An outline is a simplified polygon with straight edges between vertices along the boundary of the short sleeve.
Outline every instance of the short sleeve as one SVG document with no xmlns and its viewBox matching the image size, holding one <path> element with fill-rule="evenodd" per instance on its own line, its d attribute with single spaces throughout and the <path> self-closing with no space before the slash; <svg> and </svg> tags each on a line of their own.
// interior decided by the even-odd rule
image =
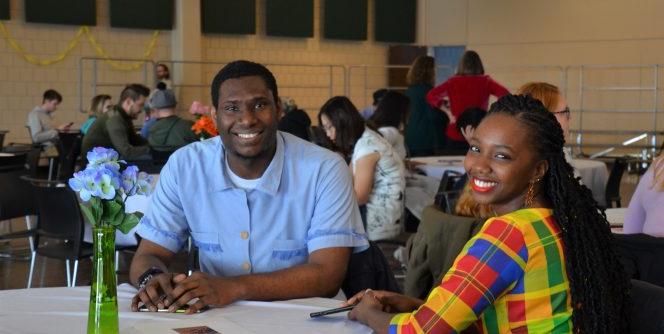
<svg viewBox="0 0 664 334">
<path fill-rule="evenodd" d="M 352 160 L 353 164 L 358 160 L 367 155 L 372 153 L 379 152 L 379 151 L 374 139 L 370 137 L 373 137 L 367 132 L 370 130 L 366 129 L 364 133 L 356 143 L 353 151 Z"/>
<path fill-rule="evenodd" d="M 353 189 L 351 175 L 345 163 L 340 158 L 336 157 L 324 163 L 320 170 L 316 184 L 316 192 L 315 206 L 311 223 L 307 236 L 307 245 L 309 253 L 325 248 L 334 247 L 354 247 L 356 252 L 368 248 L 368 241 L 363 227 L 359 210 Z"/>
<path fill-rule="evenodd" d="M 178 160 L 175 155 L 167 163 L 162 170 L 155 190 L 151 196 L 151 202 L 146 214 L 141 220 L 137 230 L 137 232 L 142 238 L 147 239 L 166 248 L 175 253 L 181 249 L 187 239 L 188 224 L 183 209 L 179 190 L 177 184 L 177 170 Z"/>
</svg>

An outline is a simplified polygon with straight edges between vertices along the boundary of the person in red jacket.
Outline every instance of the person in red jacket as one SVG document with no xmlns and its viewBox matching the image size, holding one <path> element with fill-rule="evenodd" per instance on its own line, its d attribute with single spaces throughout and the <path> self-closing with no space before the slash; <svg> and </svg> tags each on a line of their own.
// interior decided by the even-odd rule
<svg viewBox="0 0 664 334">
<path fill-rule="evenodd" d="M 450 121 L 446 130 L 448 141 L 446 152 L 453 154 L 465 154 L 468 148 L 467 142 L 456 126 L 456 120 L 468 107 L 478 107 L 487 110 L 490 94 L 499 98 L 509 93 L 507 89 L 495 81 L 489 76 L 484 74 L 484 68 L 481 60 L 477 52 L 468 49 L 463 55 L 458 65 L 456 74 L 440 85 L 429 91 L 426 97 L 428 103 L 434 107 L 439 108 L 446 113 Z M 444 103 L 447 98 L 449 102 L 449 106 Z"/>
</svg>

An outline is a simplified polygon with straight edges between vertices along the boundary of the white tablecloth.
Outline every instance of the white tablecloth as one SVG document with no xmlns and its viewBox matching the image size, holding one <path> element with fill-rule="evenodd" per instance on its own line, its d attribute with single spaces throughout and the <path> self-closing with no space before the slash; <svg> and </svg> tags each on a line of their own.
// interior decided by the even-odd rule
<svg viewBox="0 0 664 334">
<path fill-rule="evenodd" d="M 416 168 L 424 172 L 426 175 L 440 180 L 445 171 L 450 170 L 462 173 L 466 173 L 463 164 L 465 156 L 433 156 L 431 157 L 419 157 L 411 159 L 413 161 L 423 163 L 423 165 L 416 166 Z"/>
<path fill-rule="evenodd" d="M 606 185 L 608 180 L 608 171 L 605 163 L 597 160 L 581 159 L 573 159 L 570 163 L 579 173 L 583 183 L 586 186 L 591 190 L 594 199 L 602 206 L 606 205 L 605 196 Z"/>
<path fill-rule="evenodd" d="M 162 333 L 173 328 L 200 326 L 207 326 L 222 333 L 268 333 L 272 334 L 287 333 L 372 333 L 369 328 L 359 323 L 347 319 L 347 312 L 314 319 L 309 318 L 309 313 L 339 306 L 340 300 L 320 298 L 299 299 L 281 302 L 255 302 L 243 301 L 221 308 L 212 309 L 202 313 L 193 315 L 141 312 L 130 312 L 130 301 L 137 290 L 128 284 L 118 286 L 118 298 L 120 333 Z M 89 296 L 90 287 L 76 287 L 74 288 L 48 288 L 8 290 L 0 290 L 0 333 L 86 333 Z"/>
<path fill-rule="evenodd" d="M 594 199 L 601 205 L 605 205 L 605 191 L 608 178 L 608 171 L 605 163 L 597 160 L 581 159 L 573 159 L 570 163 L 579 173 L 583 183 L 591 190 Z M 463 162 L 465 156 L 434 156 L 430 157 L 423 157 L 413 158 L 412 161 L 424 163 L 424 165 L 417 166 L 417 169 L 421 170 L 428 176 L 440 180 L 444 172 L 448 170 L 465 173 Z M 432 196 L 431 202 L 434 200 Z"/>
</svg>

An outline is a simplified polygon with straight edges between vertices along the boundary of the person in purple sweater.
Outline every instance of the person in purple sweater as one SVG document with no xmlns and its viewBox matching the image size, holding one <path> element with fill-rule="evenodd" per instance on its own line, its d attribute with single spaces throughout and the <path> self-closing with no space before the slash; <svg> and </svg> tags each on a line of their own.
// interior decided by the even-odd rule
<svg viewBox="0 0 664 334">
<path fill-rule="evenodd" d="M 626 234 L 644 233 L 650 235 L 658 237 L 664 237 L 664 152 L 659 157 L 654 160 L 652 165 L 641 179 L 631 199 L 625 218 L 623 229 Z"/>
</svg>

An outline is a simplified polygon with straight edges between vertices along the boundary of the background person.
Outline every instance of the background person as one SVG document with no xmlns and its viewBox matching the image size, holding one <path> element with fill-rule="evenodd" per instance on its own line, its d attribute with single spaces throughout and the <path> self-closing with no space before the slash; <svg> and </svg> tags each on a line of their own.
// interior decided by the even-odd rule
<svg viewBox="0 0 664 334">
<path fill-rule="evenodd" d="M 404 95 L 395 91 L 388 91 L 381 99 L 375 111 L 371 117 L 367 122 L 371 127 L 377 129 L 380 134 L 389 142 L 402 160 L 406 159 L 406 150 L 404 137 L 401 133 L 404 131 L 409 109 L 409 99 Z"/>
<path fill-rule="evenodd" d="M 393 238 L 401 232 L 403 224 L 399 224 L 403 208 L 403 195 L 405 188 L 405 170 L 403 162 L 390 144 L 379 134 L 368 128 L 356 108 L 348 98 L 341 96 L 330 98 L 322 107 L 318 115 L 319 121 L 327 136 L 343 156 L 350 161 L 350 165 L 353 175 L 353 185 L 359 206 L 365 206 L 365 216 L 366 230 L 370 240 L 376 240 Z"/>
<path fill-rule="evenodd" d="M 115 149 L 120 155 L 120 159 L 139 160 L 151 159 L 149 149 L 146 140 L 137 134 L 134 130 L 132 121 L 136 119 L 142 110 L 149 92 L 148 88 L 140 84 L 130 84 L 124 88 L 119 98 L 118 104 L 112 107 L 112 109 L 97 119 L 92 125 L 86 134 L 83 138 L 81 153 L 84 158 L 93 147 L 103 147 Z"/>
<path fill-rule="evenodd" d="M 28 115 L 26 124 L 29 128 L 32 140 L 35 144 L 40 144 L 47 147 L 53 147 L 58 138 L 58 131 L 65 131 L 69 129 L 73 123 L 62 124 L 56 127 L 53 124 L 52 114 L 56 111 L 59 105 L 62 101 L 62 97 L 57 91 L 50 89 L 43 93 L 42 104 L 34 108 Z"/>
<path fill-rule="evenodd" d="M 95 122 L 97 118 L 109 111 L 111 107 L 111 96 L 103 94 L 95 96 L 91 101 L 90 111 L 88 112 L 89 116 L 87 120 L 81 126 L 80 130 L 83 135 L 85 135 L 89 129 L 91 125 Z"/>
<path fill-rule="evenodd" d="M 664 154 L 660 153 L 659 157 L 655 159 L 650 167 L 641 178 L 631 199 L 626 213 L 623 228 L 624 233 L 629 234 L 643 233 L 657 237 L 664 237 Z"/>
<path fill-rule="evenodd" d="M 499 98 L 509 93 L 507 89 L 485 74 L 482 62 L 476 51 L 468 50 L 462 56 L 457 67 L 456 74 L 440 85 L 428 92 L 426 99 L 431 106 L 441 109 L 448 117 L 450 121 L 447 127 L 446 133 L 448 140 L 446 147 L 447 154 L 464 154 L 468 147 L 468 143 L 455 125 L 457 119 L 466 108 L 477 107 L 487 110 L 490 95 Z M 443 104 L 445 99 L 449 99 L 449 108 Z"/>
<path fill-rule="evenodd" d="M 148 144 L 153 150 L 160 151 L 174 151 L 186 145 L 199 140 L 192 129 L 193 121 L 183 119 L 175 115 L 175 109 L 177 102 L 173 92 L 169 89 L 158 89 L 152 96 L 149 102 L 150 108 L 153 109 L 156 121 L 149 129 Z"/>
<path fill-rule="evenodd" d="M 373 92 L 372 97 L 373 100 L 372 105 L 366 107 L 360 111 L 361 115 L 362 115 L 363 119 L 367 120 L 372 116 L 375 111 L 377 106 L 381 99 L 388 91 L 389 90 L 382 88 L 384 89 L 379 89 Z"/>
<path fill-rule="evenodd" d="M 447 139 L 444 131 L 449 121 L 445 115 L 437 111 L 426 102 L 427 93 L 432 89 L 435 83 L 435 58 L 428 56 L 419 56 L 412 64 L 407 74 L 408 88 L 405 93 L 410 102 L 410 112 L 406 123 L 405 140 L 410 157 L 427 156 L 432 156 L 445 147 Z"/>
</svg>

